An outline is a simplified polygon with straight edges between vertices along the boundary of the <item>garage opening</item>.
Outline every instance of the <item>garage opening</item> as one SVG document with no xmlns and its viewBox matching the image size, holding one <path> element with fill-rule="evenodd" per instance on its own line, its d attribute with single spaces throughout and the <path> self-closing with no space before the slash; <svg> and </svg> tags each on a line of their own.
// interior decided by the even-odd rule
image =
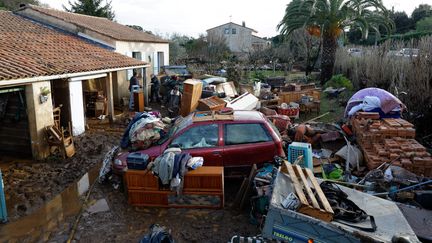
<svg viewBox="0 0 432 243">
<path fill-rule="evenodd" d="M 25 91 L 24 87 L 15 87 L 11 88 L 6 88 L 0 89 L 0 155 L 27 158 L 32 158 L 31 141 L 30 136 L 26 102 Z"/>
</svg>

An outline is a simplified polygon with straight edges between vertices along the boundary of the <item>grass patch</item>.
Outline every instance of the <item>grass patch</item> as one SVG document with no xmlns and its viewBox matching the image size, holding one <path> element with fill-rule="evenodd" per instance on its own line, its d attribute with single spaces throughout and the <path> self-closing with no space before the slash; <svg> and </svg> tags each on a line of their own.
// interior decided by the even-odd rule
<svg viewBox="0 0 432 243">
<path fill-rule="evenodd" d="M 320 113 L 318 114 L 314 111 L 310 113 L 304 114 L 306 113 L 300 113 L 299 119 L 294 122 L 298 123 L 304 122 L 319 116 L 328 112 L 329 114 L 317 120 L 315 120 L 316 122 L 331 123 L 337 122 L 343 118 L 345 109 L 345 104 L 348 99 L 352 96 L 353 92 L 346 92 L 341 94 L 338 98 L 334 98 L 330 99 L 325 93 L 321 93 Z"/>
</svg>

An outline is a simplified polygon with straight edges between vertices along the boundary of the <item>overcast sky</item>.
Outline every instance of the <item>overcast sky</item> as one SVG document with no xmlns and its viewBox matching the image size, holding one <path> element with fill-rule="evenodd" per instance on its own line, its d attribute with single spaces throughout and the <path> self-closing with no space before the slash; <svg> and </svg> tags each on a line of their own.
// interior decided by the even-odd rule
<svg viewBox="0 0 432 243">
<path fill-rule="evenodd" d="M 166 36 L 167 33 L 178 33 L 196 37 L 201 33 L 205 33 L 207 29 L 229 22 L 230 20 L 235 23 L 240 24 L 245 21 L 247 26 L 258 31 L 257 35 L 261 37 L 272 37 L 278 34 L 276 27 L 279 22 L 282 18 L 287 4 L 291 0 L 220 0 L 216 1 L 198 0 L 112 0 L 112 6 L 116 16 L 116 21 L 122 24 L 134 25 L 138 25 L 147 30 Z M 425 3 L 432 4 L 432 0 L 383 0 L 386 7 L 390 9 L 394 6 L 396 11 L 405 11 L 409 16 L 419 4 Z M 51 8 L 62 9 L 63 4 L 68 6 L 68 0 L 41 0 L 42 3 L 47 3 Z"/>
</svg>

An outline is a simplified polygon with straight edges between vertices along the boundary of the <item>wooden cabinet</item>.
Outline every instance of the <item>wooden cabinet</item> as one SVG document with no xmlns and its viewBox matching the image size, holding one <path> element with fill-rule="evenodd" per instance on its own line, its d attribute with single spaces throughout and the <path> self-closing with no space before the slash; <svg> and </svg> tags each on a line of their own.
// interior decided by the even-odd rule
<svg viewBox="0 0 432 243">
<path fill-rule="evenodd" d="M 200 99 L 202 91 L 202 82 L 199 80 L 188 79 L 190 80 L 186 80 L 183 84 L 183 93 L 181 101 L 181 108 L 180 113 L 182 116 L 186 116 L 197 108 L 199 99 Z"/>
<path fill-rule="evenodd" d="M 143 112 L 144 110 L 144 93 L 142 92 L 135 92 L 133 93 L 134 97 L 134 110 L 137 112 Z"/>
<path fill-rule="evenodd" d="M 176 193 L 162 187 L 159 183 L 159 179 L 150 172 L 142 170 L 128 170 L 125 174 L 125 183 L 127 188 L 128 198 L 128 203 L 135 206 L 178 207 L 201 208 L 222 208 L 224 205 L 224 180 L 223 167 L 213 166 L 205 166 L 188 172 L 184 179 L 182 195 L 176 195 Z"/>
</svg>

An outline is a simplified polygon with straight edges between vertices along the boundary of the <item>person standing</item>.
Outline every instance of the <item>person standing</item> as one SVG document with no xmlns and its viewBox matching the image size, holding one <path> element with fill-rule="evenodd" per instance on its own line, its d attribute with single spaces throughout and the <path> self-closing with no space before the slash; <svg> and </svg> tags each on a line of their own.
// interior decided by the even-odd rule
<svg viewBox="0 0 432 243">
<path fill-rule="evenodd" d="M 134 96 L 132 90 L 134 86 L 135 85 L 139 85 L 139 83 L 138 76 L 136 71 L 133 71 L 133 75 L 129 81 L 130 81 L 129 86 L 130 95 L 129 106 L 129 110 L 133 110 L 134 108 Z"/>
<path fill-rule="evenodd" d="M 150 100 L 151 102 L 155 102 L 160 103 L 160 97 L 159 93 L 160 87 L 160 82 L 158 78 L 153 74 L 151 74 L 151 85 L 152 83 L 151 89 L 151 93 Z"/>
<path fill-rule="evenodd" d="M 181 98 L 181 93 L 179 90 L 179 86 L 177 85 L 175 85 L 173 89 L 169 92 L 168 99 L 168 105 L 167 110 L 168 108 L 169 117 L 173 117 L 177 116 L 179 111 Z"/>
</svg>

